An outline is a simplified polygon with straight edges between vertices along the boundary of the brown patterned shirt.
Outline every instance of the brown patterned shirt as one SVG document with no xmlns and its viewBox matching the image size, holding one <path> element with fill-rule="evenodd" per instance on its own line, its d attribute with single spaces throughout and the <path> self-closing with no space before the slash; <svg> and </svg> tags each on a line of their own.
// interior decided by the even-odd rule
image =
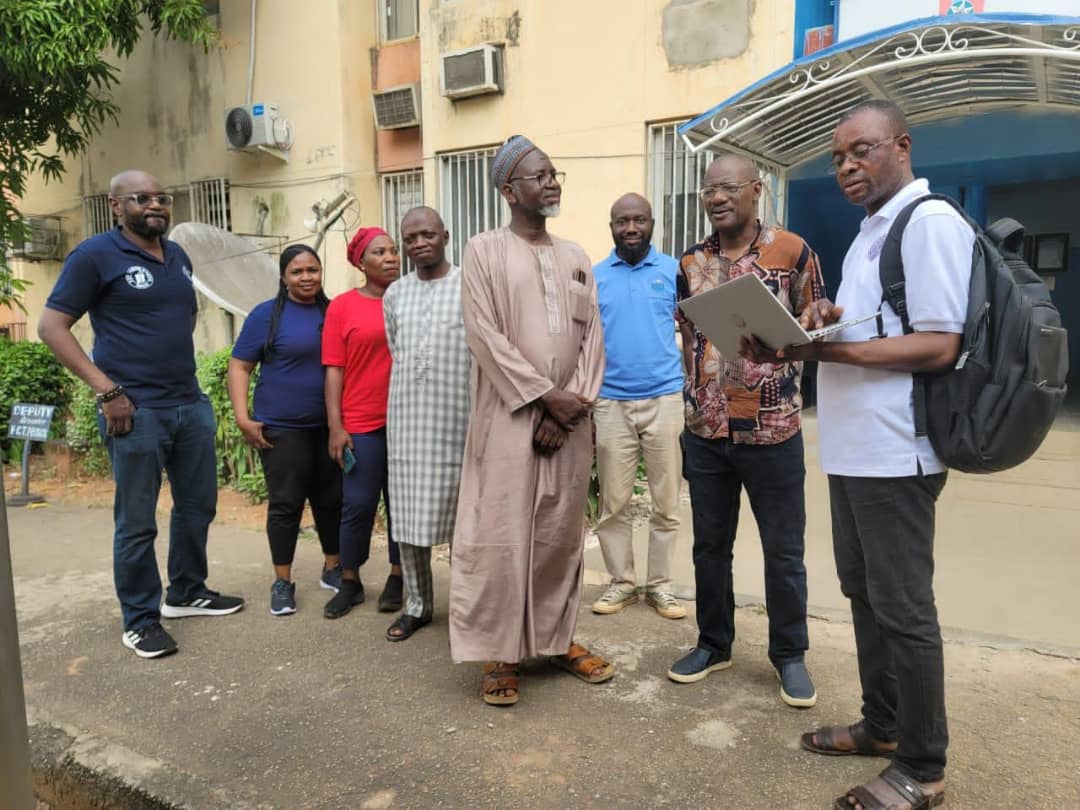
<svg viewBox="0 0 1080 810">
<path fill-rule="evenodd" d="M 756 364 L 739 357 L 725 359 L 697 329 L 693 329 L 692 364 L 683 386 L 687 429 L 704 438 L 729 438 L 735 443 L 763 445 L 782 443 L 801 430 L 801 363 Z M 823 296 L 824 286 L 817 256 L 799 236 L 775 226 L 760 226 L 757 236 L 744 255 L 732 263 L 723 257 L 716 233 L 683 253 L 677 280 L 679 300 L 704 292 L 750 271 L 758 275 L 765 284 L 796 317 L 811 303 Z"/>
</svg>

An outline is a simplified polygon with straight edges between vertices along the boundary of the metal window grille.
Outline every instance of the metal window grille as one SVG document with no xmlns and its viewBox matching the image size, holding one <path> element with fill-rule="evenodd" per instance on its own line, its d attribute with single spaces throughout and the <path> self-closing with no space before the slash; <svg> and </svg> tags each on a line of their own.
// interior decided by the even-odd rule
<svg viewBox="0 0 1080 810">
<path fill-rule="evenodd" d="M 109 197 L 107 193 L 87 196 L 83 198 L 84 232 L 86 236 L 90 236 L 106 232 L 112 229 L 114 220 L 109 203 Z"/>
<path fill-rule="evenodd" d="M 701 241 L 710 231 L 710 225 L 699 195 L 707 167 L 721 152 L 708 150 L 692 154 L 676 131 L 682 122 L 649 125 L 649 190 L 656 223 L 653 241 L 664 252 L 677 257 L 689 247 Z M 780 168 L 755 159 L 763 181 L 763 191 L 759 204 L 759 215 L 764 222 L 783 223 L 784 174 Z"/>
<path fill-rule="evenodd" d="M 422 205 L 424 200 L 423 189 L 423 172 L 418 170 L 400 173 L 382 175 L 381 179 L 382 191 L 383 227 L 397 243 L 401 251 L 402 269 L 403 274 L 411 272 L 415 269 L 412 263 L 405 254 L 400 235 L 400 224 L 405 214 L 413 208 Z"/>
<path fill-rule="evenodd" d="M 223 178 L 213 178 L 189 183 L 190 221 L 209 224 L 228 231 L 232 231 L 231 222 L 230 195 L 228 179 Z"/>
<path fill-rule="evenodd" d="M 490 166 L 496 147 L 471 151 L 439 155 L 440 183 L 439 191 L 440 206 L 450 234 L 452 260 L 457 264 L 461 263 L 464 247 L 469 238 L 481 232 L 499 227 L 509 220 L 509 209 L 502 197 L 492 186 L 490 179 Z"/>
<path fill-rule="evenodd" d="M 381 0 L 379 5 L 382 16 L 382 33 L 384 42 L 416 36 L 418 32 L 419 12 L 419 0 Z"/>
</svg>

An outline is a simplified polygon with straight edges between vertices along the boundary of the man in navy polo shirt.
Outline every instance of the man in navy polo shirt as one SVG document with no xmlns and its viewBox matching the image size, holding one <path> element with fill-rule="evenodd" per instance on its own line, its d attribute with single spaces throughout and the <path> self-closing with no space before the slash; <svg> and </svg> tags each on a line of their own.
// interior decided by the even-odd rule
<svg viewBox="0 0 1080 810">
<path fill-rule="evenodd" d="M 601 494 L 601 515 L 598 527 L 599 540 L 611 581 L 607 590 L 591 607 L 596 614 L 612 614 L 639 600 L 634 563 L 630 506 L 640 454 L 643 458 L 652 501 L 645 599 L 663 618 L 682 619 L 687 611 L 671 593 L 670 567 L 678 533 L 682 461 L 679 438 L 684 426 L 682 395 L 683 378 L 675 324 L 677 261 L 650 245 L 654 222 L 649 202 L 638 194 L 626 194 L 613 203 L 610 226 L 615 246 L 612 254 L 594 267 L 605 340 L 606 364 L 602 388 L 593 410 L 596 429 L 597 465 Z"/>
<path fill-rule="evenodd" d="M 112 465 L 115 483 L 114 578 L 124 620 L 123 644 L 141 657 L 153 658 L 177 651 L 177 644 L 160 624 L 160 618 L 230 614 L 242 609 L 244 600 L 207 590 L 207 532 L 216 510 L 215 422 L 209 402 L 196 383 L 192 331 L 197 311 L 189 258 L 180 246 L 163 237 L 170 224 L 172 195 L 164 193 L 158 180 L 142 171 L 125 171 L 110 182 L 110 205 L 118 227 L 80 243 L 68 257 L 39 322 L 38 334 L 63 364 L 97 392 L 99 425 Z M 167 471 L 173 500 L 168 561 L 169 585 L 164 604 L 154 549 L 157 528 L 155 516 L 163 467 Z M 88 312 L 95 339 L 91 360 L 71 333 L 71 326 Z"/>
</svg>

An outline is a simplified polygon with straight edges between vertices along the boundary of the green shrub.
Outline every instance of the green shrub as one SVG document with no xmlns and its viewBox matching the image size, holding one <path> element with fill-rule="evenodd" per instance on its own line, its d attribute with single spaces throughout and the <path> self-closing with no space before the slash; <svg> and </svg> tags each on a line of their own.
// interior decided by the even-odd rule
<svg viewBox="0 0 1080 810">
<path fill-rule="evenodd" d="M 65 429 L 67 443 L 78 455 L 78 463 L 83 472 L 90 475 L 105 476 L 110 474 L 110 463 L 98 429 L 96 397 L 92 389 L 69 372 L 71 394 Z"/>
<path fill-rule="evenodd" d="M 232 349 L 228 347 L 217 352 L 201 355 L 197 358 L 197 375 L 200 386 L 209 398 L 217 424 L 216 446 L 219 484 L 233 486 L 246 494 L 257 503 L 265 499 L 265 486 L 254 482 L 262 480 L 262 468 L 258 453 L 245 442 L 242 434 L 236 424 L 227 390 L 227 366 Z M 261 491 L 261 500 L 256 500 Z"/>
<path fill-rule="evenodd" d="M 67 406 L 71 392 L 70 378 L 48 347 L 41 343 L 27 341 L 11 342 L 5 338 L 0 338 L 0 449 L 5 457 L 18 456 L 20 443 L 6 439 L 12 403 L 21 402 L 56 406 L 57 410 L 51 428 L 51 437 L 62 437 L 64 421 L 61 415 Z"/>
</svg>

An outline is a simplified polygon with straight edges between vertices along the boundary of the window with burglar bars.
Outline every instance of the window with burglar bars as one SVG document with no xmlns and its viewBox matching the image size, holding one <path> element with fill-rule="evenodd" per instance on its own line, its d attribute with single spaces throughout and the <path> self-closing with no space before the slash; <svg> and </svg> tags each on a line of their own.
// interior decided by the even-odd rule
<svg viewBox="0 0 1080 810">
<path fill-rule="evenodd" d="M 107 232 L 113 228 L 114 221 L 109 202 L 109 197 L 107 193 L 88 196 L 83 198 L 84 232 L 87 237 Z"/>
<path fill-rule="evenodd" d="M 402 274 L 411 272 L 415 269 L 412 263 L 405 254 L 400 232 L 400 224 L 405 214 L 412 208 L 423 205 L 423 172 L 418 170 L 407 172 L 383 175 L 381 179 L 382 189 L 382 203 L 384 227 L 398 245 L 401 252 Z"/>
<path fill-rule="evenodd" d="M 509 210 L 501 195 L 492 186 L 490 179 L 490 165 L 496 151 L 495 147 L 471 151 L 439 155 L 439 186 L 440 208 L 450 234 L 452 261 L 460 266 L 465 243 L 475 234 L 501 226 L 509 220 Z"/>
<path fill-rule="evenodd" d="M 676 130 L 683 122 L 649 125 L 648 131 L 650 200 L 654 210 L 655 228 L 652 242 L 664 252 L 677 258 L 689 247 L 699 242 L 712 230 L 699 194 L 707 167 L 722 151 L 706 150 L 692 154 Z M 783 175 L 779 168 L 760 161 L 755 161 L 763 181 L 762 195 L 759 204 L 759 215 L 764 222 L 783 224 Z"/>
<path fill-rule="evenodd" d="M 382 16 L 382 41 L 391 41 L 415 36 L 418 32 L 419 10 L 418 0 L 380 0 L 379 5 Z"/>
<path fill-rule="evenodd" d="M 191 221 L 212 225 L 231 232 L 231 216 L 228 179 L 223 178 L 213 178 L 189 183 L 189 200 Z"/>
</svg>

